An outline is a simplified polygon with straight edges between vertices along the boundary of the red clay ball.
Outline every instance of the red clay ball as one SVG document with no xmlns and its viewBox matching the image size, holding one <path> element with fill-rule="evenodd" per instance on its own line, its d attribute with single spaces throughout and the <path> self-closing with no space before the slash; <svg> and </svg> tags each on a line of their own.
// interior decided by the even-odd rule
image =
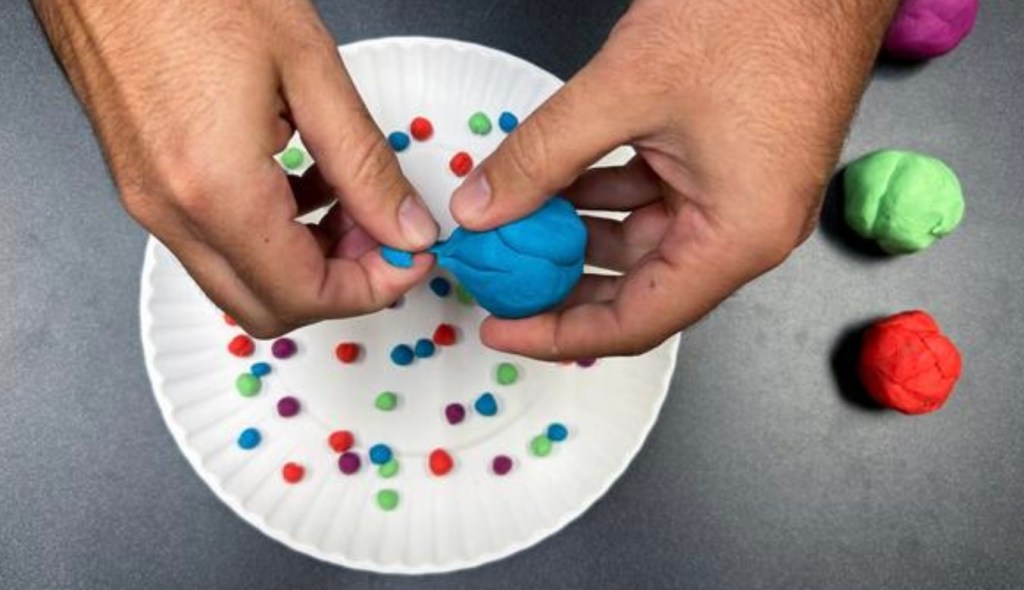
<svg viewBox="0 0 1024 590">
<path fill-rule="evenodd" d="M 420 141 L 425 141 L 431 138 L 434 132 L 432 124 L 429 120 L 423 117 L 415 117 L 410 124 L 410 133 L 415 140 Z"/>
<path fill-rule="evenodd" d="M 225 312 L 224 314 L 223 312 L 223 319 L 227 325 L 232 326 L 237 326 L 237 322 L 229 315 Z"/>
<path fill-rule="evenodd" d="M 429 467 L 432 473 L 437 476 L 443 476 L 449 473 L 454 466 L 454 462 L 451 456 L 443 449 L 436 449 L 429 455 Z"/>
<path fill-rule="evenodd" d="M 249 337 L 245 335 L 237 335 L 229 343 L 227 349 L 233 355 L 239 357 L 247 357 L 252 355 L 255 349 L 254 341 Z"/>
<path fill-rule="evenodd" d="M 440 346 L 450 346 L 455 344 L 457 339 L 456 329 L 451 324 L 440 324 L 436 328 L 432 337 L 434 343 Z"/>
<path fill-rule="evenodd" d="M 351 432 L 344 430 L 340 430 L 331 433 L 328 439 L 328 443 L 332 450 L 338 453 L 342 453 L 350 449 L 354 444 L 354 437 Z"/>
<path fill-rule="evenodd" d="M 282 468 L 282 476 L 285 481 L 292 484 L 297 483 L 303 479 L 305 470 L 302 466 L 296 463 L 288 462 Z"/>
<path fill-rule="evenodd" d="M 449 165 L 450 169 L 456 176 L 463 177 L 470 173 L 473 167 L 473 159 L 467 152 L 457 152 L 451 159 Z"/>
<path fill-rule="evenodd" d="M 360 352 L 360 347 L 358 344 L 349 342 L 343 342 L 338 345 L 335 350 L 336 357 L 341 363 L 350 364 L 354 362 L 358 359 Z"/>
<path fill-rule="evenodd" d="M 910 415 L 924 414 L 940 409 L 950 396 L 962 371 L 961 356 L 954 344 L 943 334 L 934 319 L 923 311 L 908 311 L 886 318 L 873 325 L 864 333 L 858 371 L 861 380 L 868 392 L 879 404 Z"/>
</svg>

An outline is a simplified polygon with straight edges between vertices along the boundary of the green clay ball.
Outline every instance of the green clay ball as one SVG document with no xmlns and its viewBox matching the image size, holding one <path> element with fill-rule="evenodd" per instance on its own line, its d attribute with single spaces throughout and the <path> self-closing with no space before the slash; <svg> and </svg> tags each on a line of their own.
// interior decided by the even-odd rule
<svg viewBox="0 0 1024 590">
<path fill-rule="evenodd" d="M 397 397 L 395 393 L 391 392 L 382 392 L 375 398 L 375 407 L 382 411 L 393 411 L 397 405 Z"/>
<path fill-rule="evenodd" d="M 468 123 L 471 132 L 477 135 L 486 135 L 490 133 L 492 129 L 492 124 L 488 116 L 482 112 L 477 112 L 471 116 Z"/>
<path fill-rule="evenodd" d="M 496 372 L 496 378 L 499 384 L 504 385 L 510 385 L 516 382 L 520 373 L 514 364 L 503 362 L 498 365 Z"/>
<path fill-rule="evenodd" d="M 383 489 L 378 492 L 376 497 L 378 505 L 383 511 L 392 511 L 399 505 L 399 496 L 396 490 L 388 489 Z"/>
<path fill-rule="evenodd" d="M 552 449 L 552 442 L 546 435 L 542 434 L 532 439 L 530 446 L 531 453 L 535 456 L 542 457 L 549 455 Z"/>
<path fill-rule="evenodd" d="M 258 394 L 261 388 L 261 380 L 257 377 L 249 373 L 243 373 L 237 377 L 235 384 L 239 394 L 245 397 L 252 397 Z"/>
<path fill-rule="evenodd" d="M 474 305 L 474 300 L 472 296 L 461 284 L 457 284 L 455 288 L 456 297 L 459 302 L 465 305 Z"/>
<path fill-rule="evenodd" d="M 881 248 L 891 254 L 906 254 L 922 250 L 953 231 L 962 220 L 965 206 L 961 186 L 954 172 L 941 161 L 930 156 L 906 151 L 884 150 L 867 155 L 850 164 L 844 173 L 845 217 L 847 224 L 863 237 L 877 241 Z"/>
<path fill-rule="evenodd" d="M 383 464 L 378 467 L 378 474 L 383 478 L 390 478 L 395 476 L 399 470 L 399 464 L 397 460 L 392 457 L 389 461 Z"/>
<path fill-rule="evenodd" d="M 281 154 L 280 159 L 282 165 L 289 170 L 295 170 L 302 166 L 305 160 L 305 154 L 299 147 L 289 147 Z"/>
</svg>

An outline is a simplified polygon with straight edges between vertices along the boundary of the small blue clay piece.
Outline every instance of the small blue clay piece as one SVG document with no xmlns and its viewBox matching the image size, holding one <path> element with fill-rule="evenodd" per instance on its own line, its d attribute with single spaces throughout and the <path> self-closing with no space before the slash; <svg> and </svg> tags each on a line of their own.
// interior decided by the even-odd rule
<svg viewBox="0 0 1024 590">
<path fill-rule="evenodd" d="M 435 345 L 430 339 L 422 338 L 415 342 L 414 353 L 417 358 L 430 358 L 435 352 Z"/>
<path fill-rule="evenodd" d="M 271 372 L 271 367 L 268 363 L 264 362 L 258 362 L 251 365 L 250 369 L 250 373 L 254 376 L 259 378 L 263 377 L 267 375 Z"/>
<path fill-rule="evenodd" d="M 260 432 L 254 428 L 247 428 L 242 431 L 237 440 L 237 443 L 240 448 L 244 450 L 249 450 L 253 449 L 259 445 L 262 438 Z"/>
<path fill-rule="evenodd" d="M 408 134 L 400 131 L 395 131 L 388 135 L 387 141 L 395 152 L 401 152 L 407 149 L 411 145 L 411 140 Z"/>
<path fill-rule="evenodd" d="M 443 277 L 435 277 L 429 282 L 429 287 L 432 292 L 439 297 L 447 297 L 451 291 L 451 285 L 449 281 Z"/>
<path fill-rule="evenodd" d="M 390 354 L 390 357 L 393 363 L 400 366 L 406 366 L 411 364 L 415 357 L 413 349 L 409 346 L 405 344 L 399 344 L 393 348 Z"/>
<path fill-rule="evenodd" d="M 381 246 L 381 256 L 392 266 L 405 269 L 413 267 L 413 254 L 409 252 L 397 249 L 387 246 Z"/>
<path fill-rule="evenodd" d="M 499 116 L 498 123 L 500 129 L 505 133 L 509 133 L 515 129 L 519 124 L 518 118 L 513 113 L 505 111 Z"/>
<path fill-rule="evenodd" d="M 560 423 L 556 423 L 549 424 L 546 434 L 551 441 L 558 442 L 564 441 L 568 436 L 568 431 L 567 427 Z"/>
<path fill-rule="evenodd" d="M 582 275 L 587 234 L 586 229 L 572 205 L 562 197 L 555 197 L 529 216 L 489 231 L 479 232 L 457 228 L 448 240 L 437 244 L 430 250 L 437 255 L 439 264 L 451 271 L 477 302 L 495 316 L 506 318 L 520 318 L 537 314 L 555 306 L 567 296 Z"/>
<path fill-rule="evenodd" d="M 369 451 L 369 456 L 372 463 L 376 465 L 382 465 L 389 462 L 393 455 L 392 450 L 386 444 L 374 444 Z"/>
<path fill-rule="evenodd" d="M 498 411 L 497 402 L 493 394 L 487 392 L 478 397 L 474 404 L 474 408 L 478 414 L 488 417 L 496 415 Z"/>
</svg>

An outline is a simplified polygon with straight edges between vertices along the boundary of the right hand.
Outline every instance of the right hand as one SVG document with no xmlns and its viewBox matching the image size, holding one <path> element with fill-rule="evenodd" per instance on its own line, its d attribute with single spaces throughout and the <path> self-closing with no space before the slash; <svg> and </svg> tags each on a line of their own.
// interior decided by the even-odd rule
<svg viewBox="0 0 1024 590">
<path fill-rule="evenodd" d="M 410 270 L 397 269 L 381 260 L 377 243 L 419 252 L 435 242 L 438 227 L 420 198 L 401 172 L 397 160 L 357 94 L 329 34 L 308 0 L 210 0 L 196 4 L 161 0 L 34 0 L 35 8 L 98 134 L 126 210 L 175 254 L 209 297 L 254 336 L 268 338 L 321 319 L 369 313 L 389 304 L 429 273 L 433 256 L 420 254 Z M 288 178 L 271 157 L 284 148 L 296 128 L 318 164 L 299 180 Z M 340 200 L 317 226 L 304 226 L 295 217 L 336 200 Z"/>
</svg>

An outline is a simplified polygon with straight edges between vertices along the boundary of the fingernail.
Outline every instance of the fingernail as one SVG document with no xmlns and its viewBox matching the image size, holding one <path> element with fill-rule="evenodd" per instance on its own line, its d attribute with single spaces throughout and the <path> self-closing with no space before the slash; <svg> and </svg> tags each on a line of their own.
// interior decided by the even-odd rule
<svg viewBox="0 0 1024 590">
<path fill-rule="evenodd" d="M 438 232 L 438 226 L 426 206 L 418 195 L 413 194 L 406 197 L 400 205 L 398 212 L 399 223 L 404 236 L 417 250 L 425 249 L 435 242 Z"/>
<path fill-rule="evenodd" d="M 452 197 L 452 202 L 451 206 L 453 215 L 460 222 L 472 221 L 478 218 L 485 212 L 489 205 L 492 197 L 491 187 L 481 168 L 477 168 L 455 192 Z"/>
</svg>

